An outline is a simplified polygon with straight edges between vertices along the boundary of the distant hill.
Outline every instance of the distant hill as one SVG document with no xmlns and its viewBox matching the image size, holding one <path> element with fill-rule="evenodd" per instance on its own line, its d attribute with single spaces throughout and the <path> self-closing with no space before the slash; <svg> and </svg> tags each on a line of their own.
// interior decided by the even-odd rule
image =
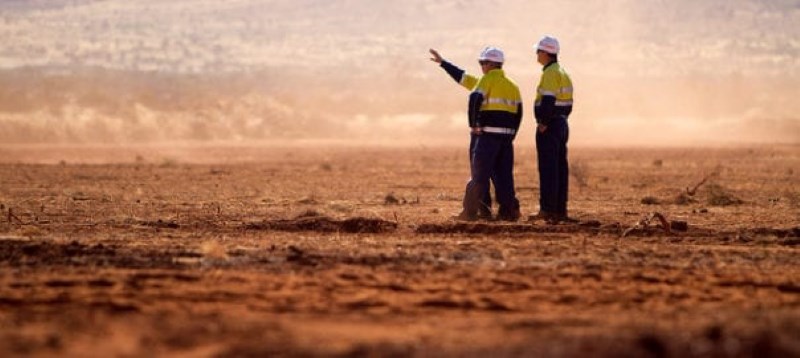
<svg viewBox="0 0 800 358">
<path fill-rule="evenodd" d="M 646 134 L 656 129 L 651 123 L 696 122 L 709 131 L 750 128 L 746 123 L 774 121 L 784 141 L 800 140 L 800 135 L 785 133 L 798 127 L 797 81 L 800 74 L 800 0 L 651 0 L 567 0 L 556 2 L 512 0 L 372 1 L 363 0 L 231 1 L 191 0 L 90 1 L 86 0 L 39 0 L 0 2 L 0 129 L 0 141 L 139 141 L 179 139 L 218 140 L 265 139 L 276 137 L 326 137 L 344 125 L 353 136 L 449 137 L 460 138 L 465 94 L 427 59 L 427 48 L 436 47 L 449 59 L 471 71 L 477 71 L 474 60 L 482 45 L 494 44 L 507 50 L 507 71 L 522 87 L 528 111 L 539 69 L 533 60 L 531 47 L 543 33 L 555 33 L 562 41 L 562 61 L 576 80 L 578 105 L 573 119 L 582 135 L 605 136 L 603 123 Z M 751 131 L 750 139 L 776 138 L 770 132 L 755 135 Z M 737 138 L 741 133 L 734 131 L 725 138 Z"/>
<path fill-rule="evenodd" d="M 379 2 L 366 0 L 222 1 L 186 0 L 143 0 L 131 1 L 50 0 L 46 1 L 5 1 L 0 4 L 0 36 L 5 39 L 0 48 L 0 64 L 6 67 L 22 65 L 87 65 L 129 70 L 206 71 L 228 71 L 279 66 L 316 67 L 327 68 L 353 63 L 361 67 L 384 67 L 415 56 L 428 45 L 444 47 L 457 56 L 472 56 L 483 43 L 498 43 L 513 51 L 517 58 L 522 57 L 541 34 L 549 31 L 562 37 L 568 55 L 583 62 L 633 65 L 640 72 L 666 72 L 699 67 L 724 73 L 747 71 L 749 66 L 769 63 L 797 75 L 800 50 L 800 0 L 677 0 L 671 1 L 605 0 L 561 1 L 557 3 L 540 1 L 458 0 Z M 581 68 L 594 69 L 592 65 L 582 63 Z M 692 66 L 680 63 L 692 60 Z"/>
</svg>

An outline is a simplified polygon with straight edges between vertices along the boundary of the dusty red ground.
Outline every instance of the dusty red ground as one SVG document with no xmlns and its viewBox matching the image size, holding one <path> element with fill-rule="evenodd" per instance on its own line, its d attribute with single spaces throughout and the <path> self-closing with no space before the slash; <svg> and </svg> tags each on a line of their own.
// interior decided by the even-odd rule
<svg viewBox="0 0 800 358">
<path fill-rule="evenodd" d="M 275 147 L 136 148 L 81 147 L 67 148 L 0 147 L 0 356 L 140 356 L 163 355 L 220 356 L 710 356 L 800 356 L 800 180 L 800 146 L 706 149 L 573 149 L 570 209 L 582 225 L 455 223 L 448 218 L 458 211 L 467 172 L 465 148 L 417 147 L 413 148 Z M 518 148 L 517 189 L 526 215 L 536 210 L 538 191 L 532 148 Z M 669 233 L 654 224 L 628 230 L 653 211 L 689 226 Z M 684 194 L 699 184 L 694 196 Z"/>
</svg>

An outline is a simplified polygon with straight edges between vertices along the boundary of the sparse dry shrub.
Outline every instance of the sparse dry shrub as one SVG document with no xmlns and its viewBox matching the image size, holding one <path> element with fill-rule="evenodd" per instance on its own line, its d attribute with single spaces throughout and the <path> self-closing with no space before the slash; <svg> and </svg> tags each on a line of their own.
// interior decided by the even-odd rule
<svg viewBox="0 0 800 358">
<path fill-rule="evenodd" d="M 662 167 L 663 165 L 663 160 L 659 159 L 657 159 L 653 161 L 653 166 L 658 167 Z"/>
<path fill-rule="evenodd" d="M 735 196 L 726 189 L 720 185 L 715 183 L 713 183 L 708 185 L 708 189 L 709 193 L 708 201 L 709 205 L 717 206 L 721 206 L 738 205 L 744 203 L 744 201 Z"/>
<path fill-rule="evenodd" d="M 713 171 L 702 178 L 702 180 L 693 187 L 691 189 L 687 187 L 685 192 L 690 196 L 694 196 L 697 192 L 697 190 L 711 179 L 719 176 L 725 168 L 721 165 L 718 165 Z"/>
<path fill-rule="evenodd" d="M 697 203 L 697 200 L 691 196 L 684 192 L 677 195 L 674 201 L 675 205 L 687 205 L 695 203 Z"/>
<path fill-rule="evenodd" d="M 587 166 L 584 162 L 580 161 L 575 161 L 570 164 L 570 174 L 575 180 L 579 188 L 584 188 L 588 186 L 588 180 L 589 170 Z"/>
</svg>

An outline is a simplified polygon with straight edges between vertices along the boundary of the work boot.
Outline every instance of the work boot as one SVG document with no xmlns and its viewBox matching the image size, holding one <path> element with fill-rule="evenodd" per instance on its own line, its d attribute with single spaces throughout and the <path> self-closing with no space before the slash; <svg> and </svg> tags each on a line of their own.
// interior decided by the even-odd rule
<svg viewBox="0 0 800 358">
<path fill-rule="evenodd" d="M 514 222 L 518 221 L 521 217 L 521 213 L 519 209 L 515 209 L 515 210 L 508 211 L 504 210 L 500 210 L 500 212 L 497 217 L 497 220 L 502 221 Z"/>
<path fill-rule="evenodd" d="M 558 218 L 558 222 L 563 223 L 571 224 L 575 224 L 580 223 L 580 220 L 573 218 L 570 217 L 564 214 L 565 215 L 559 215 Z"/>
<path fill-rule="evenodd" d="M 486 220 L 489 221 L 493 220 L 493 215 L 491 211 L 492 210 L 484 209 L 480 209 L 478 215 L 477 214 L 478 219 L 482 220 Z"/>
<path fill-rule="evenodd" d="M 534 215 L 530 215 L 528 218 L 528 222 L 544 221 L 549 224 L 553 224 L 558 223 L 559 219 L 558 215 L 554 213 L 542 211 L 540 211 Z"/>
<path fill-rule="evenodd" d="M 452 217 L 453 220 L 460 221 L 477 221 L 479 218 L 477 214 L 466 212 L 468 211 L 462 211 L 461 213 L 457 215 Z"/>
</svg>

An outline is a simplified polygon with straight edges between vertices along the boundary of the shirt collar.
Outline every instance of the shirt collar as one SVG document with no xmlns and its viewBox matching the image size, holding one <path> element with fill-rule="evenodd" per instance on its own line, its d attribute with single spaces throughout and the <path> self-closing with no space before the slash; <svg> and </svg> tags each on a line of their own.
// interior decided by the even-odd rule
<svg viewBox="0 0 800 358">
<path fill-rule="evenodd" d="M 492 69 L 485 74 L 488 75 L 498 75 L 502 76 L 504 75 L 504 71 L 501 69 Z"/>
<path fill-rule="evenodd" d="M 546 65 L 543 67 L 543 71 L 547 69 L 549 67 L 554 64 L 555 64 L 559 63 L 556 61 L 552 61 L 550 62 Z"/>
</svg>

